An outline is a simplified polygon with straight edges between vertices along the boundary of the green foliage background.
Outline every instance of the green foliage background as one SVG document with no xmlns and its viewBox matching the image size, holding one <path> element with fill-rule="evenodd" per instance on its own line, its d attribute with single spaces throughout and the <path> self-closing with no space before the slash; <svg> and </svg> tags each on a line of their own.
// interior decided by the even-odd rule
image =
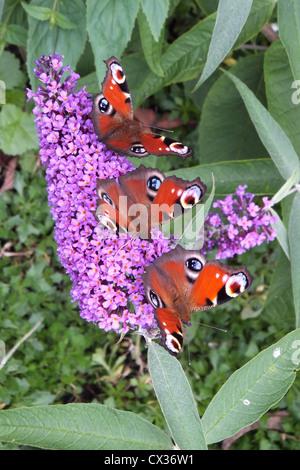
<svg viewBox="0 0 300 470">
<path fill-rule="evenodd" d="M 52 404 L 93 403 L 133 412 L 168 433 L 168 429 L 150 380 L 145 343 L 138 335 L 127 335 L 120 343 L 115 333 L 106 333 L 80 319 L 77 306 L 70 301 L 70 282 L 57 259 L 43 169 L 39 164 L 38 147 L 31 102 L 26 102 L 26 86 L 35 89 L 34 62 L 42 54 L 60 53 L 65 56 L 64 65 L 68 64 L 81 75 L 78 87 L 85 85 L 90 93 L 97 94 L 106 69 L 103 60 L 113 55 L 120 59 L 126 74 L 135 105 L 155 109 L 158 119 L 167 112 L 170 119 L 181 119 L 173 134 L 195 150 L 193 157 L 184 161 L 150 156 L 142 163 L 190 179 L 197 173 L 211 190 L 211 171 L 215 177 L 215 195 L 221 197 L 233 192 L 239 184 L 247 184 L 249 190 L 259 196 L 276 194 L 297 166 L 292 158 L 300 152 L 299 122 L 300 108 L 292 102 L 293 82 L 299 78 L 299 26 L 291 18 L 300 18 L 300 9 L 294 1 L 253 0 L 248 19 L 224 57 L 219 58 L 222 67 L 244 83 L 285 132 L 289 145 L 278 135 L 278 150 L 271 141 L 273 124 L 262 118 L 262 111 L 239 86 L 239 82 L 227 76 L 215 64 L 209 71 L 206 65 L 215 24 L 218 52 L 227 41 L 215 18 L 219 0 L 125 0 L 33 0 L 29 1 L 5 0 L 0 3 L 0 80 L 5 83 L 5 102 L 0 110 L 0 150 L 3 186 L 9 162 L 18 157 L 12 186 L 2 192 L 0 199 L 0 234 L 1 244 L 0 267 L 0 347 L 5 345 L 6 353 L 40 321 L 36 330 L 16 351 L 0 371 L 0 407 L 8 411 L 26 406 L 35 407 Z M 234 371 L 299 325 L 299 204 L 299 196 L 284 190 L 275 208 L 282 220 L 281 241 L 258 247 L 233 261 L 237 264 L 245 263 L 255 278 L 251 293 L 242 296 L 238 301 L 201 315 L 201 322 L 228 329 L 227 334 L 194 325 L 187 332 L 191 362 L 188 366 L 188 346 L 179 358 L 194 394 L 198 413 L 202 416 L 215 394 Z M 230 444 L 232 449 L 300 449 L 300 385 L 298 376 L 289 392 L 252 429 Z M 271 415 L 280 416 L 280 427 L 270 428 Z M 281 29 L 278 36 L 269 26 L 278 23 Z M 3 443 L 2 448 L 18 448 L 14 443 Z M 206 77 L 200 87 L 198 81 L 204 69 Z M 141 161 L 130 159 L 137 167 Z M 221 449 L 221 442 L 212 446 Z"/>
</svg>

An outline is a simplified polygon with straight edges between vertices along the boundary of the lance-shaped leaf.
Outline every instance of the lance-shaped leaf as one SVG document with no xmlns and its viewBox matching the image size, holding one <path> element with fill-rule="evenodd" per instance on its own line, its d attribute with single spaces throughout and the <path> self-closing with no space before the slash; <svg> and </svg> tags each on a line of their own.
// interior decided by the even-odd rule
<svg viewBox="0 0 300 470">
<path fill-rule="evenodd" d="M 158 428 L 133 413 L 116 410 L 103 405 L 93 404 L 70 404 L 66 405 L 39 406 L 0 411 L 0 441 L 10 442 L 48 449 L 69 450 L 108 450 L 117 449 L 121 450 L 152 449 L 172 449 L 172 443 L 169 437 Z"/>
<path fill-rule="evenodd" d="M 290 255 L 291 265 L 292 283 L 294 302 L 295 311 L 296 317 L 296 326 L 299 327 L 300 325 L 300 262 L 299 264 L 300 256 L 300 245 L 299 241 L 300 225 L 300 192 L 297 191 L 293 201 L 290 216 L 288 232 L 289 237 Z"/>
<path fill-rule="evenodd" d="M 292 144 L 284 131 L 267 110 L 255 96 L 251 90 L 240 80 L 235 76 L 225 71 L 223 72 L 232 80 L 242 97 L 250 116 L 259 136 L 274 162 L 283 178 L 287 180 L 293 173 L 295 169 L 299 164 L 299 160 Z"/>
<path fill-rule="evenodd" d="M 189 383 L 179 361 L 168 353 L 165 349 L 153 342 L 150 342 L 148 352 L 148 358 L 149 370 L 155 391 L 163 413 L 173 438 L 177 446 L 182 450 L 202 450 L 206 449 L 206 445 L 201 422 Z"/>
<path fill-rule="evenodd" d="M 220 0 L 218 7 L 216 20 L 209 49 L 206 63 L 200 79 L 195 87 L 195 90 L 212 74 L 231 50 L 241 31 L 247 19 L 251 9 L 252 4 L 252 0 L 245 0 L 242 2 L 239 0 Z"/>
<path fill-rule="evenodd" d="M 278 24 L 280 37 L 284 45 L 288 55 L 294 78 L 296 80 L 300 80 L 300 64 L 299 60 L 300 50 L 300 3 L 296 0 L 278 0 Z"/>
<path fill-rule="evenodd" d="M 207 442 L 211 444 L 232 436 L 240 430 L 256 421 L 285 395 L 295 379 L 296 372 L 300 365 L 300 328 L 293 331 L 271 346 L 260 353 L 245 365 L 234 373 L 222 387 L 212 400 L 205 412 L 202 421 Z"/>
</svg>

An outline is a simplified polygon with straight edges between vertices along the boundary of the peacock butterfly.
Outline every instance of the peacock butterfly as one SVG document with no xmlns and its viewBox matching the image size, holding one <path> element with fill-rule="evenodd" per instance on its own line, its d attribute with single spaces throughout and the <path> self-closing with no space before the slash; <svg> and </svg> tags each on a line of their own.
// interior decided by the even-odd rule
<svg viewBox="0 0 300 470">
<path fill-rule="evenodd" d="M 97 220 L 111 230 L 135 234 L 142 238 L 150 238 L 151 229 L 179 215 L 185 210 L 191 208 L 202 199 L 206 191 L 206 187 L 199 177 L 192 181 L 187 181 L 175 176 L 167 177 L 157 169 L 147 168 L 142 165 L 137 169 L 129 172 L 119 177 L 118 181 L 114 178 L 97 181 L 97 193 L 98 197 L 96 215 Z"/>
<path fill-rule="evenodd" d="M 178 245 L 175 249 L 163 255 L 148 266 L 143 277 L 145 292 L 148 302 L 155 308 L 155 316 L 162 335 L 161 345 L 172 355 L 177 356 L 182 349 L 184 324 L 190 324 L 190 313 L 206 310 L 221 304 L 239 295 L 249 288 L 253 279 L 245 266 L 238 268 L 231 267 L 218 261 L 208 261 L 197 251 L 186 250 Z"/>
<path fill-rule="evenodd" d="M 134 118 L 132 102 L 125 74 L 119 62 L 115 57 L 112 57 L 104 61 L 107 67 L 106 75 L 102 84 L 102 92 L 95 97 L 91 114 L 91 118 L 94 126 L 94 130 L 101 140 L 109 149 L 113 150 L 122 155 L 127 155 L 135 157 L 145 157 L 150 154 L 159 155 L 177 155 L 184 159 L 193 154 L 193 151 L 187 146 L 168 137 L 153 133 L 149 127 L 145 126 Z"/>
</svg>

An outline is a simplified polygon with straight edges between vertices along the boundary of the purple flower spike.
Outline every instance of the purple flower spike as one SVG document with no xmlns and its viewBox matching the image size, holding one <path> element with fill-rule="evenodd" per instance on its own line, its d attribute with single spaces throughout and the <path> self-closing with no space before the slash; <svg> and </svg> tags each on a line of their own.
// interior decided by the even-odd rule
<svg viewBox="0 0 300 470">
<path fill-rule="evenodd" d="M 44 85 L 39 85 L 36 94 L 28 89 L 28 99 L 33 99 L 36 104 L 34 111 L 40 147 L 40 156 L 42 164 L 46 167 L 46 175 L 49 205 L 55 225 L 55 239 L 58 245 L 57 251 L 61 262 L 73 283 L 71 294 L 73 300 L 78 302 L 81 317 L 96 324 L 106 331 L 112 329 L 120 333 L 139 327 L 148 329 L 155 324 L 152 307 L 145 301 L 143 285 L 141 278 L 144 268 L 163 253 L 170 250 L 170 242 L 159 231 L 154 242 L 142 240 L 135 238 L 130 241 L 130 235 L 122 238 L 98 225 L 93 213 L 96 209 L 96 191 L 97 179 L 115 177 L 135 169 L 125 157 L 121 157 L 110 151 L 99 141 L 89 117 L 92 107 L 91 98 L 84 89 L 74 92 L 78 75 L 71 71 L 68 77 L 62 82 L 62 76 L 70 67 L 63 67 L 62 56 L 55 54 L 51 56 L 43 56 L 37 62 L 36 75 Z"/>
<path fill-rule="evenodd" d="M 259 245 L 265 241 L 272 241 L 276 238 L 276 233 L 270 225 L 275 221 L 268 209 L 272 204 L 265 196 L 263 199 L 263 207 L 261 208 L 253 202 L 255 195 L 250 193 L 245 192 L 247 185 L 237 187 L 235 199 L 232 195 L 228 196 L 223 200 L 216 201 L 213 206 L 219 213 L 209 213 L 206 219 L 204 228 L 205 232 L 205 242 L 202 250 L 203 255 L 216 249 L 218 250 L 216 257 L 218 259 L 223 259 L 232 257 L 237 254 L 241 254 L 253 247 Z"/>
<path fill-rule="evenodd" d="M 50 210 L 55 224 L 55 240 L 58 244 L 57 253 L 73 284 L 71 294 L 73 300 L 78 302 L 81 317 L 96 324 L 106 331 L 112 329 L 120 334 L 136 328 L 149 329 L 156 326 L 153 309 L 146 301 L 141 277 L 146 266 L 173 247 L 173 242 L 168 239 L 157 229 L 152 241 L 118 235 L 98 225 L 94 215 L 96 208 L 96 188 L 98 179 L 116 178 L 134 168 L 128 160 L 107 149 L 98 139 L 89 116 L 92 109 L 92 100 L 84 88 L 75 92 L 76 81 L 80 77 L 67 67 L 63 67 L 63 56 L 43 56 L 36 63 L 35 73 L 42 83 L 35 93 L 28 89 L 28 99 L 33 99 L 36 105 L 33 111 L 35 118 L 40 146 L 40 160 L 45 167 Z M 239 186 L 235 197 L 231 195 L 214 203 L 215 212 L 208 214 L 205 224 L 205 241 L 203 253 L 218 249 L 217 258 L 225 258 L 240 254 L 254 246 L 275 239 L 275 233 L 270 226 L 274 218 L 268 213 L 269 201 L 264 197 L 262 209 L 253 202 L 254 195 L 245 192 L 247 186 Z M 62 81 L 62 76 L 67 72 L 68 76 Z"/>
</svg>

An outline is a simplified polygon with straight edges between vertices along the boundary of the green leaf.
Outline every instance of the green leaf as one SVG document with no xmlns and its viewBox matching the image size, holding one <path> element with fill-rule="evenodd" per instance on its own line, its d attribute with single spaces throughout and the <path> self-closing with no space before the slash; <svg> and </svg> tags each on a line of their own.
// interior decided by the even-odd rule
<svg viewBox="0 0 300 470">
<path fill-rule="evenodd" d="M 125 49 L 127 44 L 131 37 L 132 32 L 139 9 L 139 3 L 135 0 L 128 0 L 124 3 L 117 0 L 103 0 L 100 2 L 97 0 L 87 0 L 87 28 L 95 59 L 95 63 L 98 80 L 102 82 L 105 74 L 106 68 L 103 62 L 112 56 L 120 59 L 122 54 Z"/>
<path fill-rule="evenodd" d="M 279 34 L 288 55 L 290 64 L 293 74 L 295 80 L 300 79 L 300 65 L 299 61 L 300 51 L 300 3 L 296 0 L 278 0 L 278 22 Z"/>
<path fill-rule="evenodd" d="M 10 52 L 6 51 L 2 51 L 4 52 L 0 55 L 0 78 L 5 84 L 6 90 L 11 90 L 18 87 L 24 87 L 26 81 L 26 77 L 24 73 L 20 69 L 20 63 L 16 56 Z"/>
<path fill-rule="evenodd" d="M 53 17 L 54 17 L 54 21 L 56 25 L 63 29 L 72 29 L 76 28 L 76 25 L 72 22 L 64 15 L 58 12 L 54 12 Z"/>
<path fill-rule="evenodd" d="M 240 93 L 258 134 L 278 169 L 284 179 L 288 179 L 292 174 L 294 170 L 299 164 L 298 157 L 291 143 L 286 134 L 280 126 L 274 119 L 267 110 L 255 96 L 251 90 L 241 81 L 237 77 L 225 71 L 224 72 L 233 82 Z"/>
<path fill-rule="evenodd" d="M 154 38 L 158 43 L 162 30 L 163 26 L 167 17 L 169 8 L 169 0 L 141 0 L 141 5 L 146 17 L 152 33 Z"/>
<path fill-rule="evenodd" d="M 268 156 L 267 152 L 258 136 L 250 117 L 244 105 L 241 97 L 235 87 L 223 73 L 213 85 L 208 93 L 203 106 L 199 130 L 199 138 L 200 160 L 203 163 L 209 163 L 218 161 L 233 160 L 238 160 L 242 158 L 264 157 Z M 266 102 L 263 75 L 263 54 L 255 54 L 239 60 L 237 64 L 231 68 L 231 73 L 240 78 L 255 94 L 259 100 Z"/>
<path fill-rule="evenodd" d="M 1 3 L 0 1 L 0 21 L 2 18 L 4 4 L 3 0 Z"/>
<path fill-rule="evenodd" d="M 195 90 L 212 74 L 231 50 L 237 39 L 249 15 L 252 4 L 252 0 L 245 0 L 241 3 L 240 0 L 223 0 L 219 2 L 216 20 L 209 49 L 206 63 L 200 79 L 196 85 Z"/>
<path fill-rule="evenodd" d="M 299 241 L 300 225 L 300 192 L 297 191 L 293 201 L 290 216 L 288 232 L 289 237 L 290 255 L 291 266 L 292 282 L 293 293 L 294 303 L 296 318 L 296 327 L 300 327 L 300 262 L 299 264 L 300 256 L 300 245 Z"/>
<path fill-rule="evenodd" d="M 198 76 L 204 65 L 206 56 L 215 19 L 215 14 L 195 24 L 187 33 L 183 34 L 170 45 L 162 56 L 161 61 L 161 65 L 163 72 L 163 77 L 160 77 L 155 73 L 151 71 L 147 76 L 144 82 L 138 92 L 135 102 L 135 106 L 139 106 L 143 102 L 144 98 L 150 96 L 169 84 L 189 80 Z"/>
<path fill-rule="evenodd" d="M 213 29 L 215 22 L 216 14 L 214 13 L 198 23 L 188 31 L 180 36 L 170 45 L 162 56 L 161 60 L 161 64 L 164 74 L 163 78 L 157 76 L 152 70 L 146 78 L 142 86 L 139 90 L 134 104 L 138 106 L 143 102 L 144 98 L 150 96 L 166 86 L 176 83 L 194 79 L 199 75 L 204 67 Z M 260 31 L 262 27 L 268 20 L 276 3 L 276 0 L 254 0 L 253 5 L 248 19 L 235 45 L 237 47 L 243 44 Z"/>
<path fill-rule="evenodd" d="M 253 159 L 255 160 L 231 161 L 201 165 L 188 168 L 183 168 L 166 172 L 166 176 L 174 175 L 187 180 L 192 180 L 198 176 L 208 187 L 208 191 L 211 191 L 211 175 L 213 172 L 216 186 L 215 193 L 216 196 L 224 196 L 234 192 L 241 183 L 249 185 L 247 190 L 257 195 L 273 194 L 282 186 L 283 180 L 271 159 Z"/>
<path fill-rule="evenodd" d="M 33 69 L 35 65 L 34 61 L 44 54 L 45 55 L 56 53 L 64 55 L 64 65 L 69 65 L 74 70 L 79 59 L 84 50 L 86 39 L 85 5 L 83 0 L 60 0 L 59 4 L 60 12 L 63 15 L 71 22 L 76 25 L 76 28 L 69 30 L 64 29 L 55 25 L 50 29 L 50 22 L 42 22 L 30 16 L 28 17 L 29 27 L 27 45 L 27 68 L 32 88 L 35 89 L 39 81 L 34 77 Z M 40 6 L 41 4 L 53 7 L 53 0 L 32 0 L 31 5 Z M 39 38 L 38 42 L 35 38 Z"/>
<path fill-rule="evenodd" d="M 259 33 L 265 24 L 271 19 L 273 11 L 276 5 L 277 0 L 253 0 L 252 7 L 246 23 L 243 28 L 234 47 L 234 49 L 244 44 Z"/>
<path fill-rule="evenodd" d="M 27 29 L 20 25 L 16 24 L 8 24 L 6 25 L 0 24 L 0 28 L 5 28 L 4 31 L 4 37 L 5 41 L 11 44 L 19 46 L 24 46 L 26 45 L 27 35 Z M 1 66 L 0 69 L 1 71 Z"/>
<path fill-rule="evenodd" d="M 152 341 L 148 347 L 148 357 L 149 371 L 158 400 L 173 438 L 177 446 L 182 450 L 200 450 L 206 449 L 206 445 L 201 422 L 190 386 L 179 361 L 168 353 L 165 349 Z"/>
<path fill-rule="evenodd" d="M 218 7 L 219 0 L 197 0 L 197 4 L 200 6 L 201 10 L 203 10 L 206 15 L 209 15 L 216 11 Z"/>
<path fill-rule="evenodd" d="M 264 320 L 270 324 L 274 325 L 274 328 L 280 329 L 280 331 L 286 332 L 290 331 L 294 324 L 295 315 L 293 302 L 293 298 L 291 292 L 291 274 L 290 263 L 285 254 L 281 251 L 278 256 L 277 262 L 272 277 L 267 297 L 261 315 Z"/>
<path fill-rule="evenodd" d="M 66 405 L 39 406 L 1 411 L 0 416 L 0 441 L 11 442 L 47 449 L 70 450 L 104 450 L 171 449 L 172 445 L 169 437 L 152 424 L 132 413 L 116 410 L 103 405 L 93 404 L 70 404 Z"/>
<path fill-rule="evenodd" d="M 295 371 L 299 369 L 300 362 L 299 358 L 300 352 L 299 344 L 300 336 L 300 329 L 293 331 L 271 346 L 260 353 L 232 375 L 215 396 L 207 407 L 202 420 L 207 442 L 211 444 L 222 440 L 233 435 L 245 427 L 256 421 L 284 396 L 292 384 L 295 378 Z"/>
<path fill-rule="evenodd" d="M 52 14 L 52 9 L 47 7 L 37 6 L 32 4 L 28 4 L 24 2 L 21 2 L 22 6 L 29 16 L 36 19 L 41 21 L 45 21 L 50 19 Z"/>
<path fill-rule="evenodd" d="M 164 37 L 164 32 L 163 30 L 157 42 L 153 36 L 147 19 L 144 13 L 141 10 L 138 15 L 138 22 L 140 35 L 143 51 L 149 67 L 154 73 L 160 76 L 163 76 L 163 71 L 160 62 L 161 59 L 162 45 Z"/>
<path fill-rule="evenodd" d="M 23 155 L 28 150 L 38 148 L 38 142 L 35 125 L 32 114 L 28 114 L 24 112 L 16 106 L 11 104 L 7 104 L 2 109 L 0 115 L 0 147 L 8 155 Z"/>
<path fill-rule="evenodd" d="M 290 177 L 284 184 L 276 193 L 272 198 L 272 202 L 274 205 L 276 204 L 286 197 L 291 189 L 294 185 L 299 179 L 299 167 L 300 166 L 296 167 L 294 171 Z"/>
<path fill-rule="evenodd" d="M 286 228 L 281 219 L 277 213 L 273 208 L 269 209 L 273 216 L 276 217 L 276 222 L 272 223 L 272 227 L 276 232 L 276 237 L 287 258 L 290 259 L 290 253 L 289 246 L 288 233 Z"/>
<path fill-rule="evenodd" d="M 266 92 L 268 101 L 268 107 L 269 111 L 285 132 L 291 141 L 298 155 L 300 154 L 300 136 L 298 123 L 300 119 L 300 106 L 295 103 L 294 96 L 298 91 L 293 91 L 292 87 L 294 80 L 289 61 L 285 50 L 280 40 L 277 40 L 269 47 L 265 55 L 264 69 L 265 75 Z"/>
</svg>

